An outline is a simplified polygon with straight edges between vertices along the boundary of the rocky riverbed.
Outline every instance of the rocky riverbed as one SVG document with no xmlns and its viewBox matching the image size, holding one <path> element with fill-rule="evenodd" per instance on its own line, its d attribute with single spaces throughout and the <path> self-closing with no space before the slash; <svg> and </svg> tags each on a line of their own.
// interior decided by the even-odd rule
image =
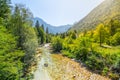
<svg viewBox="0 0 120 80">
<path fill-rule="evenodd" d="M 105 77 L 98 74 L 96 74 L 88 70 L 79 63 L 75 62 L 75 61 L 63 56 L 60 54 L 50 54 L 49 47 L 50 47 L 49 44 L 47 44 L 42 47 L 41 48 L 42 52 L 40 56 L 40 60 L 39 58 L 38 61 L 39 59 L 36 71 L 34 73 L 34 79 L 32 80 L 110 80 L 110 79 Z"/>
</svg>

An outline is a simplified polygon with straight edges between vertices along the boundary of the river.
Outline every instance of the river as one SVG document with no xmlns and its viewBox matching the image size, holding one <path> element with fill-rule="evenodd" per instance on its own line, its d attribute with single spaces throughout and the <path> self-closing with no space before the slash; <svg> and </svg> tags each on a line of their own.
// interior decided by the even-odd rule
<svg viewBox="0 0 120 80">
<path fill-rule="evenodd" d="M 34 79 L 32 80 L 110 80 L 110 79 L 100 75 L 96 74 L 92 72 L 91 72 L 84 67 L 79 63 L 75 62 L 75 61 L 70 59 L 66 57 L 64 57 L 60 54 L 50 54 L 49 48 L 49 44 L 46 44 L 42 47 L 41 48 L 42 52 L 40 60 L 38 62 L 37 68 L 35 72 L 34 73 Z"/>
<path fill-rule="evenodd" d="M 46 46 L 41 47 L 42 52 L 42 56 L 39 62 L 38 63 L 37 69 L 34 74 L 34 80 L 52 80 L 50 76 L 50 75 L 47 70 L 48 66 L 48 64 L 49 66 L 51 62 L 52 64 L 50 54 L 48 51 L 49 44 L 44 45 Z"/>
</svg>

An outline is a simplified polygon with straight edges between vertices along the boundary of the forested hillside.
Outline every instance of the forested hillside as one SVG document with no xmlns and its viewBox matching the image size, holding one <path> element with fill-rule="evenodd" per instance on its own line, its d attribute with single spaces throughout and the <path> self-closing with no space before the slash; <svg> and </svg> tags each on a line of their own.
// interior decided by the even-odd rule
<svg viewBox="0 0 120 80">
<path fill-rule="evenodd" d="M 120 43 L 120 20 L 116 19 L 117 20 L 112 20 L 110 21 L 108 26 L 104 25 L 106 24 L 100 23 L 100 24 L 96 26 L 95 25 L 96 29 L 87 31 L 85 31 L 82 33 L 77 33 L 77 31 L 72 31 L 62 34 L 59 35 L 55 37 L 53 37 L 52 42 L 53 51 L 58 53 L 58 52 L 62 53 L 63 56 L 67 56 L 68 57 L 76 60 L 81 63 L 82 63 L 90 70 L 96 73 L 98 73 L 104 76 L 107 76 L 113 80 L 118 80 L 120 77 Z"/>
<path fill-rule="evenodd" d="M 75 30 L 80 31 L 89 30 L 95 28 L 95 26 L 96 26 L 100 23 L 108 24 L 108 23 L 111 19 L 116 18 L 120 19 L 120 1 L 118 0 L 104 0 L 99 6 L 94 9 L 84 18 L 74 25 L 73 26 L 70 30 Z"/>
<path fill-rule="evenodd" d="M 26 79 L 28 80 L 30 76 L 28 75 L 30 75 L 28 70 L 30 66 L 34 63 L 35 65 L 35 61 L 34 56 L 36 52 L 36 48 L 38 47 L 38 44 L 42 44 L 46 42 L 50 42 L 48 40 L 49 35 L 42 29 L 39 28 L 43 28 L 42 27 L 38 25 L 37 27 L 33 28 L 32 25 L 32 21 L 28 19 L 34 18 L 33 17 L 33 16 L 29 9 L 27 9 L 24 5 L 18 4 L 17 3 L 14 7 L 12 6 L 11 5 L 11 1 L 9 0 L 0 0 L 0 80 L 22 80 Z M 41 33 L 40 31 L 41 29 Z"/>
<path fill-rule="evenodd" d="M 54 52 L 61 52 L 62 54 L 63 55 L 73 59 L 77 60 L 81 63 L 82 62 L 88 69 L 100 74 L 104 76 L 108 76 L 109 77 L 113 80 L 118 80 L 120 77 L 120 1 L 118 0 L 106 0 L 96 8 L 88 15 L 82 20 L 73 26 L 70 31 L 63 34 L 58 35 L 57 37 L 53 37 L 52 46 L 54 50 Z"/>
</svg>

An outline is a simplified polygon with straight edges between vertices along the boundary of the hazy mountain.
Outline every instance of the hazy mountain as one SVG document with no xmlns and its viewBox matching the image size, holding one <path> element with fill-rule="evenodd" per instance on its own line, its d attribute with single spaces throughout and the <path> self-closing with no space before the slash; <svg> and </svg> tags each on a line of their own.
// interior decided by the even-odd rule
<svg viewBox="0 0 120 80">
<path fill-rule="evenodd" d="M 120 18 L 120 0 L 106 0 L 104 1 L 98 6 L 94 9 L 84 18 L 77 23 L 73 25 L 73 27 L 69 30 L 75 30 L 82 31 L 86 29 L 86 30 L 95 28 L 96 26 L 97 25 L 102 22 L 104 23 L 108 23 L 111 19 L 117 17 L 115 18 Z"/>
<path fill-rule="evenodd" d="M 43 20 L 40 18 L 37 17 L 33 19 L 33 25 L 34 27 L 37 20 L 38 20 L 40 25 L 42 25 L 43 23 L 45 31 L 48 26 L 49 33 L 53 33 L 54 34 L 59 33 L 63 33 L 67 31 L 68 31 L 68 29 L 73 25 L 68 25 L 54 26 L 47 23 Z"/>
</svg>

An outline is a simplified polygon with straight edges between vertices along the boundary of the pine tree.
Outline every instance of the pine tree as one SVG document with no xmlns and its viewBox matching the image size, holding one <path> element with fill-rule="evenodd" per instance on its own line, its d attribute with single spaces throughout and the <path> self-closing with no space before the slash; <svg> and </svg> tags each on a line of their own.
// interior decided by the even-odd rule
<svg viewBox="0 0 120 80">
<path fill-rule="evenodd" d="M 41 25 L 43 32 L 44 30 L 44 25 L 43 24 Z"/>
<path fill-rule="evenodd" d="M 46 30 L 46 34 L 49 34 L 49 30 L 47 26 Z"/>
<path fill-rule="evenodd" d="M 98 39 L 101 47 L 102 45 L 102 43 L 105 42 L 105 41 L 108 37 L 108 31 L 105 27 L 104 24 L 103 25 L 102 23 L 98 25 L 96 30 L 95 37 L 96 39 L 97 37 L 97 41 Z"/>
<path fill-rule="evenodd" d="M 45 33 L 43 29 L 43 26 L 39 26 L 39 22 L 37 20 L 35 26 L 37 28 L 37 32 L 38 40 L 39 44 L 43 44 L 45 41 Z"/>
<path fill-rule="evenodd" d="M 40 27 L 39 22 L 37 19 L 35 26 L 37 29 Z"/>
<path fill-rule="evenodd" d="M 11 24 L 9 28 L 9 29 L 16 38 L 17 44 L 17 48 L 19 48 L 19 49 L 24 51 L 25 53 L 24 57 L 25 58 L 21 59 L 26 65 L 24 70 L 24 72 L 31 63 L 32 60 L 33 62 L 33 57 L 36 50 L 38 43 L 37 45 L 37 40 L 36 35 L 34 29 L 33 29 L 31 24 L 31 20 L 28 19 L 31 19 L 32 15 L 31 16 L 32 12 L 31 14 L 30 11 L 23 6 L 19 5 L 16 5 L 11 18 Z"/>
<path fill-rule="evenodd" d="M 50 37 L 48 28 L 47 26 L 46 31 L 46 43 L 50 42 L 49 41 L 49 35 Z"/>
<path fill-rule="evenodd" d="M 9 14 L 10 14 L 10 5 L 9 5 L 11 1 L 9 0 L 0 0 L 0 17 L 4 19 L 7 19 Z"/>
</svg>

